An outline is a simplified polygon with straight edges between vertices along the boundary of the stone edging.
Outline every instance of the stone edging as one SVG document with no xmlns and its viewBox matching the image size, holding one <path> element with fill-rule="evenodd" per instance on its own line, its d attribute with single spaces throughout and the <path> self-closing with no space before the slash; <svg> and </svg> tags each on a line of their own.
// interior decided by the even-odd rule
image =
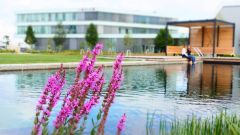
<svg viewBox="0 0 240 135">
<path fill-rule="evenodd" d="M 0 67 L 0 71 L 16 71 L 33 70 L 44 70 L 55 69 L 59 68 L 61 63 L 38 63 L 34 64 L 1 64 Z M 125 61 L 124 63 L 123 61 L 123 66 L 135 66 L 152 65 L 169 64 L 176 64 L 183 63 L 187 63 L 187 61 Z M 75 68 L 77 66 L 78 62 L 73 62 L 69 63 L 63 63 L 64 68 L 70 69 L 71 68 Z M 102 65 L 106 67 L 112 66 L 113 64 L 113 62 L 96 62 L 96 66 Z"/>
</svg>

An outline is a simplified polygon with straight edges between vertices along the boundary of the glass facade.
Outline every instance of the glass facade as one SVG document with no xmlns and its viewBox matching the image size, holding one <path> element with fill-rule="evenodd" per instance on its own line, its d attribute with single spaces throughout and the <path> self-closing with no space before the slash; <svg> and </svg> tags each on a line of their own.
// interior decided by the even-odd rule
<svg viewBox="0 0 240 135">
<path fill-rule="evenodd" d="M 28 25 L 32 23 L 38 23 L 34 25 L 32 25 L 33 29 L 36 34 L 54 34 L 55 32 L 55 27 L 57 26 L 53 25 L 44 24 L 44 22 L 54 22 L 54 24 L 58 22 L 67 22 L 62 24 L 64 24 L 65 33 L 69 34 L 85 34 L 88 26 L 79 24 L 80 25 L 71 24 L 71 22 L 90 21 L 98 21 L 115 22 L 119 22 L 139 24 L 148 24 L 165 25 L 166 23 L 167 22 L 173 20 L 169 18 L 167 18 L 150 16 L 138 15 L 115 13 L 95 11 L 80 11 L 78 12 L 66 12 L 32 13 L 25 13 L 17 14 L 17 23 L 22 25 L 17 25 L 17 34 L 25 34 Z M 155 29 L 151 28 L 144 28 L 134 27 L 134 25 L 131 27 L 124 27 L 125 24 L 120 26 L 112 26 L 108 24 L 109 25 L 97 25 L 97 29 L 99 34 L 128 34 L 126 33 L 133 34 L 157 34 L 160 28 Z M 26 25 L 23 23 L 27 23 Z"/>
<path fill-rule="evenodd" d="M 66 25 L 68 26 L 64 26 L 65 32 L 68 34 L 84 34 L 86 32 L 87 26 L 82 26 L 70 25 Z M 54 34 L 55 32 L 56 26 L 32 26 L 33 29 L 36 34 Z M 17 34 L 25 34 L 26 30 L 27 30 L 27 26 L 18 26 L 17 29 Z"/>
<path fill-rule="evenodd" d="M 114 13 L 102 12 L 98 12 L 94 11 L 96 12 L 73 12 L 53 13 L 38 13 L 18 14 L 17 17 L 17 22 L 44 22 L 69 21 L 93 20 L 117 22 L 135 23 L 148 24 L 167 24 L 165 23 L 172 20 L 169 18 L 158 17 L 150 16 L 133 15 L 123 14 Z"/>
<path fill-rule="evenodd" d="M 99 34 L 127 34 L 125 33 L 134 34 L 154 34 L 158 33 L 159 29 L 155 29 L 139 28 L 124 27 L 106 26 L 98 26 L 96 27 L 101 27 L 98 31 Z M 87 27 L 86 25 L 65 25 L 64 28 L 66 33 L 69 34 L 85 34 Z M 33 29 L 36 34 L 54 34 L 55 32 L 55 27 L 57 26 L 32 26 Z M 27 30 L 27 26 L 18 26 L 17 31 L 18 29 L 17 34 L 25 34 L 26 30 Z"/>
</svg>

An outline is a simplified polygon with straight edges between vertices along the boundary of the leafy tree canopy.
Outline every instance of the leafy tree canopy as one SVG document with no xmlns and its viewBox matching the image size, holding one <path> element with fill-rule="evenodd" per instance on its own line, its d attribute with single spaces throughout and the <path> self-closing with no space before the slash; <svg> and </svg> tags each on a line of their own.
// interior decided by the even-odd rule
<svg viewBox="0 0 240 135">
<path fill-rule="evenodd" d="M 155 39 L 154 38 L 155 52 L 162 51 L 160 52 L 166 51 L 166 34 L 168 33 L 168 35 L 167 44 L 172 43 L 172 38 L 169 32 L 168 31 L 168 29 L 160 29 L 160 30 Z"/>
<path fill-rule="evenodd" d="M 53 36 L 53 40 L 56 46 L 58 47 L 62 47 L 66 39 L 66 33 L 63 26 L 61 22 L 57 24 L 54 37 Z"/>
<path fill-rule="evenodd" d="M 26 33 L 25 42 L 26 43 L 30 45 L 32 45 L 36 43 L 37 41 L 36 36 L 35 38 L 34 32 L 32 28 L 32 26 L 28 26 L 27 29 Z"/>
<path fill-rule="evenodd" d="M 91 23 L 88 27 L 85 35 L 85 39 L 88 44 L 91 48 L 91 49 L 94 48 L 94 47 L 98 41 L 99 40 L 98 35 L 97 29 L 95 25 Z"/>
</svg>

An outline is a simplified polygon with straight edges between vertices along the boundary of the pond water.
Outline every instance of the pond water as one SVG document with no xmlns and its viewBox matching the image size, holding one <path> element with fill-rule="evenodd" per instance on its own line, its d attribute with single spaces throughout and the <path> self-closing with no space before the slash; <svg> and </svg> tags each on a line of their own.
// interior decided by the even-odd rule
<svg viewBox="0 0 240 135">
<path fill-rule="evenodd" d="M 229 112 L 240 113 L 240 66 L 228 65 L 196 64 L 195 66 L 184 64 L 171 64 L 173 65 L 150 66 L 142 66 L 124 67 L 124 71 L 125 79 L 121 88 L 117 94 L 115 101 L 110 110 L 105 128 L 105 135 L 116 134 L 116 126 L 119 119 L 124 112 L 127 114 L 127 125 L 123 134 L 128 135 L 138 135 L 145 134 L 145 130 L 147 113 L 151 113 L 155 112 L 157 115 L 156 120 L 160 117 L 165 119 L 170 120 L 176 117 L 182 119 L 194 114 L 194 115 L 204 117 L 210 116 L 224 110 L 228 110 Z M 54 71 L 35 71 L 13 72 L 4 72 L 0 73 L 0 134 L 3 135 L 15 134 L 20 135 L 30 134 L 33 123 L 33 119 L 35 114 L 35 105 L 47 79 Z M 74 78 L 74 70 L 67 70 L 67 85 L 63 91 L 66 92 L 66 88 Z M 96 118 L 96 113 L 98 112 L 99 106 L 93 108 L 89 117 L 90 118 Z M 106 68 L 105 70 L 108 81 L 112 73 L 112 68 Z M 91 123 L 89 120 L 87 124 L 86 135 L 88 132 L 91 127 Z M 53 112 L 53 116 L 55 116 L 60 105 L 60 103 Z"/>
</svg>

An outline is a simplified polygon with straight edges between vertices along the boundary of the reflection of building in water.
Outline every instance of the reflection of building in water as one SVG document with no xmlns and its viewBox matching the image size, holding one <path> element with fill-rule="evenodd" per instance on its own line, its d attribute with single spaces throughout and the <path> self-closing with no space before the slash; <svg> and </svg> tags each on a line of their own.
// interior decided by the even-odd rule
<svg viewBox="0 0 240 135">
<path fill-rule="evenodd" d="M 230 65 L 215 65 L 205 64 L 203 65 L 202 82 L 202 90 L 204 95 L 209 95 L 213 96 L 215 95 L 220 96 L 224 95 L 231 94 L 232 86 L 232 66 Z"/>
<path fill-rule="evenodd" d="M 233 84 L 232 93 L 232 97 L 234 97 L 239 98 L 240 96 L 240 66 L 233 66 L 233 82 L 232 80 Z"/>
<path fill-rule="evenodd" d="M 240 84 L 240 69 L 237 65 L 234 69 L 232 65 L 221 65 L 215 64 L 217 65 L 207 64 L 199 64 L 193 65 L 189 64 L 187 65 L 181 64 L 183 65 L 170 65 L 164 66 L 164 69 L 166 73 L 166 90 L 165 90 L 167 95 L 182 94 L 186 94 L 191 97 L 203 95 L 204 96 L 227 96 L 227 95 L 232 93 L 232 89 L 236 91 L 233 91 L 239 94 L 237 95 L 240 95 L 239 89 Z"/>
<path fill-rule="evenodd" d="M 197 95 L 201 94 L 201 90 L 200 92 L 201 86 L 202 85 L 201 82 L 202 66 L 203 65 L 194 65 L 188 64 L 187 67 L 186 71 L 187 73 L 187 81 L 188 79 L 187 84 L 187 94 L 190 96 Z"/>
<path fill-rule="evenodd" d="M 188 81 L 188 95 L 192 96 L 193 95 L 200 95 L 217 96 L 221 96 L 229 94 L 231 94 L 232 86 L 232 79 L 233 75 L 232 66 L 230 65 L 218 65 L 206 64 L 201 65 L 203 66 L 199 65 L 195 67 L 189 66 L 188 65 L 187 71 Z"/>
</svg>

